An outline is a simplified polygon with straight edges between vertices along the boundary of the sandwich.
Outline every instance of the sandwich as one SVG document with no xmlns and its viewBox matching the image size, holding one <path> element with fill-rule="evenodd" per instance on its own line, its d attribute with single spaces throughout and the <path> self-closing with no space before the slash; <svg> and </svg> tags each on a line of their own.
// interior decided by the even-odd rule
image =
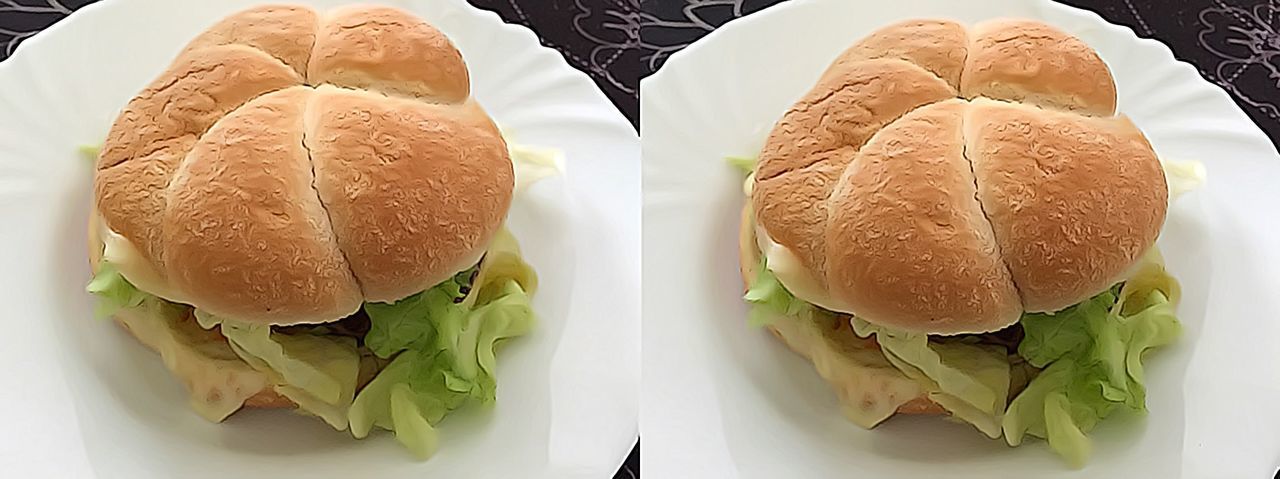
<svg viewBox="0 0 1280 479">
<path fill-rule="evenodd" d="M 811 362 L 836 391 L 847 419 L 868 429 L 897 414 L 945 415 L 1016 447 L 1028 436 L 1041 437 L 1073 466 L 1084 465 L 1091 450 L 1086 434 L 1100 421 L 1121 408 L 1145 413 L 1144 353 L 1177 340 L 1179 283 L 1167 272 L 1155 245 L 1167 213 L 1172 179 L 1181 191 L 1204 175 L 1195 163 L 1167 170 L 1139 128 L 1116 112 L 1116 85 L 1105 62 L 1081 40 L 1038 21 L 1003 19 L 967 26 L 947 20 L 910 20 L 879 29 L 841 53 L 816 83 L 775 125 L 757 158 L 736 160 L 748 174 L 739 240 L 741 269 L 753 323 L 762 325 Z"/>
<path fill-rule="evenodd" d="M 429 457 L 437 447 L 436 425 L 451 411 L 469 404 L 489 404 L 496 398 L 495 346 L 535 327 L 530 301 L 538 282 L 505 223 L 517 182 L 511 149 L 490 117 L 471 97 L 467 66 L 450 40 L 436 28 L 405 12 L 387 7 L 344 7 L 321 14 L 305 7 L 263 6 L 233 14 L 202 33 L 119 114 L 95 160 L 94 208 L 89 221 L 89 256 L 94 276 L 87 289 L 100 297 L 100 314 L 111 317 L 159 355 L 190 394 L 191 408 L 215 423 L 245 408 L 290 408 L 362 439 L 375 428 L 388 430 L 417 457 Z"/>
</svg>

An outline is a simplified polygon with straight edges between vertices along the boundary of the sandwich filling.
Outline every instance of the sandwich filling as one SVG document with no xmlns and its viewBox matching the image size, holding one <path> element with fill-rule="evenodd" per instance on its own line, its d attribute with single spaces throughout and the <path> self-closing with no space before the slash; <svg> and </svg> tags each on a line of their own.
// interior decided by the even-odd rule
<svg viewBox="0 0 1280 479">
<path fill-rule="evenodd" d="M 929 408 L 910 407 L 924 397 L 955 419 L 970 424 L 991 438 L 1003 438 L 1010 446 L 1020 445 L 1028 435 L 1046 439 L 1051 447 L 1073 465 L 1083 465 L 1091 451 L 1086 435 L 1100 420 L 1121 409 L 1145 413 L 1144 352 L 1173 342 L 1182 330 L 1174 312 L 1179 298 L 1179 283 L 1166 272 L 1161 256 L 1154 245 L 1123 281 L 1085 301 L 1053 313 L 1026 313 L 1017 324 L 991 333 L 939 336 L 896 330 L 875 325 L 853 315 L 822 291 L 810 273 L 754 224 L 749 206 L 743 217 L 742 259 L 749 283 L 745 298 L 751 305 L 750 323 L 768 327 L 791 347 L 810 359 L 823 377 L 836 387 L 846 416 L 861 427 L 871 428 L 899 411 L 929 412 Z M 1204 177 L 1202 168 L 1181 165 L 1169 175 L 1177 194 L 1193 188 Z M 752 160 L 731 160 L 750 174 Z M 751 181 L 749 177 L 743 190 L 749 197 Z"/>
<path fill-rule="evenodd" d="M 88 289 L 101 297 L 99 315 L 114 315 L 143 341 L 159 351 L 168 367 L 187 383 L 194 409 L 210 421 L 221 421 L 244 406 L 249 399 L 268 388 L 297 405 L 298 411 L 319 417 L 339 431 L 349 429 L 356 438 L 365 438 L 374 427 L 394 431 L 398 440 L 421 458 L 433 454 L 437 444 L 435 425 L 451 411 L 470 403 L 491 404 L 496 396 L 495 350 L 504 340 L 528 333 L 536 322 L 529 302 L 537 285 L 536 274 L 522 258 L 516 240 L 504 229 L 496 235 L 479 264 L 432 288 L 393 303 L 366 303 L 359 312 L 338 322 L 314 325 L 277 327 L 212 316 L 200 310 L 140 290 L 121 274 L 116 264 L 104 260 Z"/>
<path fill-rule="evenodd" d="M 167 367 L 186 384 L 193 409 L 210 421 L 220 422 L 244 406 L 295 408 L 362 439 L 375 428 L 388 430 L 418 458 L 432 456 L 438 445 L 436 426 L 449 412 L 471 403 L 491 404 L 496 398 L 496 348 L 506 340 L 529 333 L 536 320 L 530 303 L 537 286 L 537 275 L 524 260 L 515 237 L 505 228 L 499 229 L 475 265 L 426 290 L 391 303 L 366 303 L 353 315 L 330 323 L 284 326 L 274 326 L 215 316 L 186 304 L 184 296 L 165 282 L 126 239 L 113 232 L 100 220 L 93 226 L 104 247 L 88 291 L 99 296 L 98 316 L 112 316 L 161 355 Z M 511 145 L 517 191 L 559 170 L 562 161 L 557 151 Z"/>
</svg>

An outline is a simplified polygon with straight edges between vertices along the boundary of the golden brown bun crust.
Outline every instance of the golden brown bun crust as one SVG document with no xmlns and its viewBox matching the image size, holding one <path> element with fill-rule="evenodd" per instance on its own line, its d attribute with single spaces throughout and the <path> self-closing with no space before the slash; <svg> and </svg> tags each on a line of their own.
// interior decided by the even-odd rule
<svg viewBox="0 0 1280 479">
<path fill-rule="evenodd" d="M 810 93 L 797 102 L 774 128 L 762 153 L 769 161 L 759 161 L 757 177 L 762 181 L 824 161 L 849 162 L 845 154 L 856 151 L 882 127 L 919 106 L 957 96 L 955 90 L 931 73 L 914 64 L 896 59 L 875 59 L 833 66 Z"/>
<path fill-rule="evenodd" d="M 759 260 L 760 253 L 757 246 L 753 216 L 750 206 L 744 206 L 741 216 L 739 241 L 740 269 L 745 289 L 754 281 Z M 923 394 L 909 400 L 897 408 L 896 412 L 900 414 L 923 415 L 938 415 L 947 414 L 946 410 Z M 841 342 L 852 347 L 875 349 L 879 347 L 875 340 L 857 338 L 847 323 L 831 334 L 838 334 L 847 335 L 846 340 Z M 798 354 L 805 356 L 806 352 L 797 348 L 790 342 L 773 326 L 766 326 L 772 334 Z M 797 318 L 787 318 L 784 320 L 797 320 Z"/>
<path fill-rule="evenodd" d="M 879 324 L 898 329 L 923 329 L 941 335 L 976 329 L 995 330 L 1017 321 L 1023 313 L 1018 294 L 1003 263 L 994 236 L 978 202 L 971 167 L 963 152 L 962 121 L 968 103 L 962 100 L 951 100 L 919 108 L 886 127 L 861 149 L 832 192 L 827 228 L 829 291 L 867 317 L 880 319 Z"/>
<path fill-rule="evenodd" d="M 423 98 L 444 103 L 462 103 L 469 97 L 469 76 L 461 55 L 443 33 L 405 12 L 389 7 L 358 5 L 338 8 L 326 15 L 319 30 L 308 71 L 308 79 L 312 85 L 329 84 L 351 88 L 371 90 L 389 94 Z"/>
<path fill-rule="evenodd" d="M 408 296 L 446 279 L 479 260 L 476 245 L 487 245 L 510 205 L 513 172 L 506 156 L 506 146 L 498 131 L 474 102 L 460 106 L 426 105 L 410 100 L 380 100 L 365 91 L 321 88 L 308 114 L 306 142 L 313 156 L 318 194 L 328 209 L 340 245 L 361 283 L 367 301 L 390 301 Z M 389 245 L 398 248 L 394 255 L 382 251 Z M 377 157 L 377 162 L 359 160 L 363 157 Z"/>
<path fill-rule="evenodd" d="M 268 5 L 247 9 L 220 21 L 187 45 L 179 57 L 185 57 L 199 50 L 215 46 L 239 44 L 252 47 L 277 59 L 292 68 L 300 78 L 305 77 L 314 46 L 318 27 L 317 12 L 302 6 L 274 6 Z"/>
<path fill-rule="evenodd" d="M 253 408 L 296 408 L 297 404 L 281 395 L 273 387 L 267 387 L 260 390 L 245 400 L 244 407 Z M 88 234 L 89 260 L 91 271 L 96 274 L 100 266 L 103 253 L 103 244 L 99 227 L 99 215 L 96 210 L 91 212 L 89 219 Z M 202 329 L 192 320 L 186 333 L 200 336 L 214 342 L 226 342 L 225 337 L 214 331 L 206 331 Z M 133 330 L 128 327 L 123 315 L 135 312 L 130 310 L 123 310 L 113 315 L 113 320 L 124 329 L 149 347 L 155 347 L 142 341 Z"/>
<path fill-rule="evenodd" d="M 876 59 L 834 66 L 812 91 L 791 108 L 773 130 L 760 157 L 752 199 L 757 219 L 778 243 L 791 247 L 802 260 L 820 273 L 825 264 L 826 247 L 822 233 L 828 213 L 826 199 L 839 176 L 859 149 L 881 128 L 919 106 L 957 96 L 952 88 L 933 74 L 913 64 L 897 59 Z"/>
<path fill-rule="evenodd" d="M 1111 286 L 1154 244 L 1165 218 L 1168 192 L 1160 163 L 1140 130 L 1124 117 L 1090 118 L 1002 102 L 978 101 L 970 108 L 966 122 L 966 150 L 973 163 L 979 189 L 978 194 L 1000 242 L 1000 249 L 1021 292 L 1024 307 L 1030 311 L 1056 311 L 1074 304 Z"/>
<path fill-rule="evenodd" d="M 423 290 L 474 262 L 505 217 L 515 182 L 505 143 L 488 115 L 469 98 L 469 79 L 461 55 L 441 32 L 408 13 L 388 7 L 344 7 L 320 16 L 306 7 L 264 6 L 231 15 L 192 41 L 169 69 L 127 105 L 114 124 L 98 160 L 94 201 L 110 229 L 129 240 L 176 291 L 195 306 L 217 315 L 270 324 L 314 323 L 335 320 L 354 312 L 362 301 L 393 301 Z"/>
<path fill-rule="evenodd" d="M 829 69 L 847 68 L 849 64 L 877 58 L 895 58 L 917 65 L 934 74 L 955 89 L 959 89 L 967 55 L 968 37 L 966 27 L 956 22 L 944 20 L 909 20 L 890 25 L 873 32 L 841 54 Z"/>
<path fill-rule="evenodd" d="M 351 315 L 361 307 L 363 297 L 330 227 L 328 215 L 313 191 L 312 165 L 303 144 L 303 114 L 313 94 L 312 88 L 294 87 L 261 96 L 226 116 L 208 131 L 171 178 L 167 208 L 162 216 L 167 278 L 180 290 L 196 293 L 202 307 L 230 318 L 252 318 L 274 322 L 302 318 Z"/>
<path fill-rule="evenodd" d="M 165 192 L 174 171 L 199 138 L 219 119 L 251 99 L 302 82 L 295 72 L 263 52 L 243 45 L 226 45 L 200 50 L 201 54 L 181 57 L 163 74 L 129 103 L 112 126 L 98 158 L 95 189 L 98 207 L 112 229 L 130 240 L 162 271 L 164 263 L 161 241 L 162 229 L 161 217 L 166 207 Z"/>
<path fill-rule="evenodd" d="M 1109 70 L 1094 50 L 1076 37 L 1035 20 L 993 20 L 976 25 L 971 31 L 972 37 L 960 89 L 965 98 L 982 97 L 1033 104 L 1101 116 L 1113 116 L 1116 106 L 1116 88 Z"/>
<path fill-rule="evenodd" d="M 1111 285 L 1151 245 L 1163 222 L 1167 193 L 1158 159 L 1140 131 L 1126 120 L 1113 118 L 1116 88 L 1105 63 L 1080 40 L 1037 21 L 995 20 L 968 29 L 949 21 L 913 20 L 883 28 L 843 52 L 811 90 L 777 122 L 761 153 L 751 196 L 756 219 L 773 242 L 793 252 L 831 297 L 829 303 L 847 305 L 848 312 L 885 326 L 934 334 L 976 333 L 997 330 L 1017 321 L 1022 311 L 1050 311 L 1079 302 Z M 1050 163 L 1059 164 L 1051 175 L 1035 168 Z M 992 97 L 1014 104 L 980 98 L 972 102 L 955 98 Z"/>
</svg>

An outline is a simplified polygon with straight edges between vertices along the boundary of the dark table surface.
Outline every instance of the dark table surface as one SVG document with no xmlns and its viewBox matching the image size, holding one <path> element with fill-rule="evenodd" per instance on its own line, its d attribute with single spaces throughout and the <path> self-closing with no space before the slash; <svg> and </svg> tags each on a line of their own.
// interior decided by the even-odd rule
<svg viewBox="0 0 1280 479">
<path fill-rule="evenodd" d="M 1244 111 L 1276 142 L 1280 136 L 1280 0 L 1060 0 L 1064 3 L 1096 12 L 1110 22 L 1131 27 L 1139 36 L 1159 40 L 1170 46 L 1176 57 L 1197 67 L 1203 77 L 1227 90 Z M 639 0 L 642 13 L 638 22 L 639 56 L 639 75 L 644 76 L 659 68 L 670 55 L 734 18 L 751 14 L 787 0 Z"/>
<path fill-rule="evenodd" d="M 786 0 L 469 0 L 473 5 L 497 12 L 505 21 L 528 26 L 541 36 L 543 44 L 562 53 L 570 64 L 588 74 L 633 123 L 638 124 L 638 80 L 656 70 L 673 53 L 736 17 L 749 15 Z M 1205 78 L 1227 90 L 1242 108 L 1275 142 L 1280 132 L 1280 0 L 1062 0 L 1067 4 L 1095 11 L 1113 23 L 1129 26 L 1140 36 L 1159 40 L 1169 45 L 1177 57 L 1196 66 Z M 17 44 L 80 7 L 96 0 L 0 0 L 0 60 L 7 56 Z M 638 445 L 617 477 L 624 478 L 638 477 Z"/>
</svg>

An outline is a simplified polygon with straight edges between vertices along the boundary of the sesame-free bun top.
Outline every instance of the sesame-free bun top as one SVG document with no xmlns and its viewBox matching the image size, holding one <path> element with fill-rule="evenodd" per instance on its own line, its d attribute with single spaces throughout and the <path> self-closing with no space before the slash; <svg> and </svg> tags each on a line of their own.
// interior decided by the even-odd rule
<svg viewBox="0 0 1280 479">
<path fill-rule="evenodd" d="M 1026 20 L 995 20 L 970 27 L 944 20 L 912 20 L 882 28 L 840 54 L 814 87 L 777 122 L 760 155 L 752 186 L 752 203 L 768 258 L 786 258 L 797 266 L 777 275 L 798 297 L 887 327 L 932 334 L 991 332 L 1017 322 L 1023 312 L 1058 311 L 1104 290 L 1122 277 L 1155 241 L 1167 209 L 1167 189 L 1161 164 L 1140 130 L 1124 117 L 1115 116 L 1115 84 L 1105 63 L 1082 41 L 1043 23 Z"/>
<path fill-rule="evenodd" d="M 364 301 L 390 302 L 424 290 L 475 263 L 506 216 L 515 183 L 504 139 L 486 113 L 470 98 L 468 72 L 460 53 L 440 31 L 406 12 L 384 6 L 349 6 L 322 13 L 301 6 L 263 6 L 239 12 L 217 23 L 190 43 L 161 75 L 128 103 L 113 125 L 96 164 L 95 198 L 107 235 L 107 257 L 128 258 L 113 264 L 140 288 L 223 317 L 272 324 L 320 323 L 339 319 L 358 310 Z"/>
</svg>

